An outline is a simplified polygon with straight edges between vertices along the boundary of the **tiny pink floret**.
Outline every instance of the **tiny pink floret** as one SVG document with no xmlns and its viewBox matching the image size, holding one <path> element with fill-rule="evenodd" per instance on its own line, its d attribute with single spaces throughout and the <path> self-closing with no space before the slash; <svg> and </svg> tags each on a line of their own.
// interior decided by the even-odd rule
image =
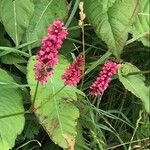
<svg viewBox="0 0 150 150">
<path fill-rule="evenodd" d="M 52 75 L 53 73 L 53 71 L 48 69 L 49 68 L 54 68 L 58 63 L 58 50 L 61 48 L 63 41 L 66 37 L 68 33 L 68 32 L 65 26 L 64 28 L 64 23 L 62 21 L 58 20 L 55 20 L 48 28 L 48 33 L 43 39 L 41 43 L 41 47 L 39 51 L 36 56 L 36 62 L 34 70 L 35 72 L 35 79 L 42 83 L 42 84 L 47 82 L 48 77 Z M 45 70 L 45 71 L 42 75 L 43 70 Z M 40 69 L 41 67 L 41 71 Z"/>
<path fill-rule="evenodd" d="M 80 81 L 81 76 L 83 71 L 84 59 L 82 54 L 80 54 L 71 65 L 67 68 L 65 72 L 62 76 L 63 81 L 64 79 L 64 83 L 65 85 L 69 85 L 75 87 L 77 86 L 77 85 Z"/>
<path fill-rule="evenodd" d="M 112 61 L 107 61 L 109 62 L 105 63 L 104 68 L 103 66 L 102 70 L 96 80 L 90 87 L 91 93 L 90 91 L 91 95 L 95 96 L 99 96 L 103 94 L 104 92 L 108 87 L 110 82 L 111 82 L 113 75 L 117 74 L 118 69 L 118 65 L 117 63 Z"/>
</svg>

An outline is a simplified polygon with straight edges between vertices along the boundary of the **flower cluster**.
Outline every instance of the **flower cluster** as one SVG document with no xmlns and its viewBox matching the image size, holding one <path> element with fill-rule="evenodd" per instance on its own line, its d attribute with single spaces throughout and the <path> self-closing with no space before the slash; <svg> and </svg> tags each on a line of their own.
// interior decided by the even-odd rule
<svg viewBox="0 0 150 150">
<path fill-rule="evenodd" d="M 79 84 L 81 76 L 83 72 L 84 58 L 82 54 L 80 54 L 71 65 L 67 68 L 65 72 L 62 76 L 63 81 L 64 79 L 64 84 L 66 85 L 70 85 L 76 87 L 77 85 L 78 82 Z"/>
<path fill-rule="evenodd" d="M 46 37 L 42 40 L 41 47 L 36 57 L 36 63 L 34 68 L 35 74 L 35 79 L 39 81 L 42 85 L 43 84 L 47 82 L 47 78 L 53 74 L 53 72 L 52 68 L 54 68 L 56 64 L 57 66 L 58 60 L 58 50 L 61 48 L 63 41 L 66 37 L 68 33 L 67 29 L 64 26 L 63 22 L 59 20 L 57 20 L 53 22 L 53 24 L 48 27 L 48 33 Z"/>
<path fill-rule="evenodd" d="M 102 70 L 94 83 L 90 86 L 91 94 L 91 95 L 95 96 L 102 95 L 103 93 L 107 88 L 112 79 L 112 76 L 116 74 L 118 70 L 118 65 L 117 63 L 110 60 L 110 61 L 107 62 L 102 69 Z"/>
</svg>

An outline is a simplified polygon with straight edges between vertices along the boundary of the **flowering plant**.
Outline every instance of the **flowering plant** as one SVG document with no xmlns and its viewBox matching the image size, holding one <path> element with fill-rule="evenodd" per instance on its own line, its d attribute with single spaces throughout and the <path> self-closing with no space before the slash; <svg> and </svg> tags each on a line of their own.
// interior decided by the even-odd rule
<svg viewBox="0 0 150 150">
<path fill-rule="evenodd" d="M 94 150 L 119 149 L 123 150 L 140 149 L 149 149 L 149 138 L 150 134 L 149 127 L 150 123 L 149 118 L 150 111 L 149 86 L 149 67 L 150 63 L 149 56 L 149 27 L 150 23 L 149 16 L 149 0 L 111 0 L 107 1 L 101 0 L 86 0 L 82 1 L 76 0 L 0 0 L 0 150 L 23 150 L 27 149 L 46 150 Z"/>
</svg>

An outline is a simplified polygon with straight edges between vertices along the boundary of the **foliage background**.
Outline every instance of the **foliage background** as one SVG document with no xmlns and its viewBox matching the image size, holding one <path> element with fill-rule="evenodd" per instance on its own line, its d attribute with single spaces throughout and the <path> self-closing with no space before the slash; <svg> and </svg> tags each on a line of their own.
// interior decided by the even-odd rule
<svg viewBox="0 0 150 150">
<path fill-rule="evenodd" d="M 80 18 L 79 13 L 79 0 L 4 0 L 0 0 L 0 96 L 0 150 L 18 149 L 27 150 L 35 149 L 38 150 L 57 150 L 61 149 L 90 150 L 121 149 L 127 150 L 136 149 L 149 149 L 150 142 L 149 140 L 150 132 L 149 128 L 150 124 L 149 117 L 150 110 L 149 103 L 149 87 L 150 81 L 149 76 L 150 72 L 149 69 L 150 63 L 149 56 L 150 38 L 149 0 L 84 0 L 84 12 L 86 16 L 82 26 L 77 25 Z M 60 63 L 55 70 L 55 76 L 44 86 L 39 86 L 34 107 L 37 107 L 46 101 L 49 101 L 42 108 L 32 113 L 28 110 L 34 98 L 34 94 L 36 90 L 36 83 L 33 72 L 34 56 L 39 49 L 41 41 L 47 31 L 47 27 L 56 19 L 63 19 L 69 31 L 69 36 L 65 41 L 60 51 Z M 89 87 L 95 79 L 106 60 L 112 57 L 123 64 L 118 73 L 113 79 L 112 83 L 102 97 L 93 98 L 89 94 Z M 86 61 L 85 68 L 84 81 L 79 84 L 78 88 L 65 87 L 58 95 L 52 96 L 63 87 L 63 82 L 60 77 L 62 73 L 69 64 L 81 52 L 85 52 Z M 76 142 L 74 147 L 74 140 Z"/>
</svg>

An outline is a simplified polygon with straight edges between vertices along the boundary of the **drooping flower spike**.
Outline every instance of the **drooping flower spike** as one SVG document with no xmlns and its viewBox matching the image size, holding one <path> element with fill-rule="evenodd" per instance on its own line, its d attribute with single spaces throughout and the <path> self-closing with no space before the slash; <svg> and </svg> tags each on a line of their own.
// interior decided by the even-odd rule
<svg viewBox="0 0 150 150">
<path fill-rule="evenodd" d="M 90 94 L 93 96 L 99 96 L 103 94 L 104 92 L 108 87 L 110 82 L 111 82 L 113 75 L 115 75 L 117 73 L 118 69 L 118 64 L 116 62 L 109 60 L 109 61 L 105 63 L 104 68 L 103 66 L 102 70 L 96 80 L 90 87 Z"/>
<path fill-rule="evenodd" d="M 64 81 L 64 85 L 69 85 L 75 87 L 76 87 L 78 83 L 79 83 L 83 72 L 84 62 L 84 58 L 82 54 L 80 54 L 74 61 L 66 70 L 62 76 L 62 78 Z"/>
<path fill-rule="evenodd" d="M 44 37 L 42 41 L 40 50 L 39 51 L 36 56 L 36 63 L 34 67 L 35 75 L 35 79 L 39 81 L 42 85 L 43 84 L 47 82 L 48 77 L 52 76 L 53 72 L 53 69 L 58 63 L 58 50 L 61 48 L 63 41 L 66 37 L 68 33 L 67 29 L 64 27 L 64 23 L 61 21 L 59 20 L 55 20 L 48 28 L 48 34 Z M 48 69 L 51 68 L 53 68 L 52 69 Z"/>
</svg>

